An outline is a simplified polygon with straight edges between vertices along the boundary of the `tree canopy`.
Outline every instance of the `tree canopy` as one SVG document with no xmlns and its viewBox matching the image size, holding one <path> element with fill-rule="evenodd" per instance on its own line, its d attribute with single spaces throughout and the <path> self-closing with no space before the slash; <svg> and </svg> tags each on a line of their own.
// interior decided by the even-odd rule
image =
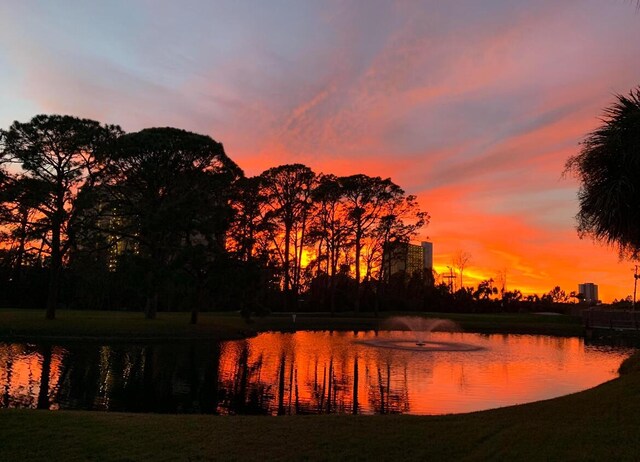
<svg viewBox="0 0 640 462">
<path fill-rule="evenodd" d="M 577 217 L 579 233 L 617 247 L 623 256 L 637 258 L 640 251 L 640 86 L 626 95 L 617 95 L 616 100 L 605 112 L 602 124 L 587 136 L 578 155 L 570 157 L 565 168 L 580 180 L 579 201 L 579 211 Z"/>
<path fill-rule="evenodd" d="M 209 137 L 173 128 L 151 128 L 121 136 L 107 151 L 107 166 L 100 175 L 92 199 L 85 202 L 85 215 L 93 225 L 84 227 L 112 237 L 111 244 L 131 243 L 136 255 L 147 258 L 147 317 L 154 318 L 156 309 L 158 286 L 164 282 L 162 275 L 173 265 L 179 265 L 197 278 L 215 255 L 224 252 L 224 234 L 229 227 L 232 215 L 230 200 L 231 185 L 243 175 L 242 171 L 225 153 L 222 145 Z"/>
<path fill-rule="evenodd" d="M 47 317 L 54 318 L 56 305 L 99 308 L 144 310 L 149 319 L 159 310 L 189 310 L 195 323 L 200 309 L 241 309 L 244 313 L 268 308 L 296 310 L 304 304 L 315 309 L 359 309 L 361 304 L 377 311 L 380 298 L 396 296 L 394 290 L 383 290 L 392 279 L 385 272 L 383 254 L 396 245 L 408 243 L 429 220 L 428 213 L 421 211 L 417 199 L 390 180 L 361 174 L 339 177 L 330 173 L 317 174 L 307 165 L 290 164 L 271 167 L 256 177 L 246 178 L 242 170 L 227 156 L 222 145 L 208 136 L 170 127 L 152 128 L 126 134 L 119 127 L 69 116 L 41 115 L 26 123 L 15 122 L 8 130 L 0 131 L 0 286 L 21 293 L 47 293 Z M 433 275 L 405 273 L 394 277 L 392 285 L 398 293 L 419 295 L 426 285 L 433 285 Z M 40 273 L 49 277 L 46 285 L 40 282 Z M 30 299 L 29 303 L 43 304 L 45 300 Z M 25 285 L 15 283 L 27 275 Z"/>
<path fill-rule="evenodd" d="M 79 191 L 91 184 L 101 165 L 97 151 L 102 149 L 121 134 L 120 128 L 113 125 L 104 125 L 92 120 L 60 115 L 37 115 L 26 123 L 14 122 L 9 129 L 0 131 L 0 157 L 3 163 L 12 163 L 18 166 L 18 173 L 4 173 L 12 180 L 5 182 L 3 204 L 18 204 L 8 216 L 15 217 L 23 223 L 22 232 L 26 232 L 26 225 L 30 224 L 39 230 L 41 240 L 48 250 L 50 258 L 50 279 L 47 303 L 47 318 L 53 319 L 58 301 L 60 272 L 65 255 L 73 244 L 73 216 L 75 212 L 75 197 Z M 27 208 L 35 211 L 30 220 Z M 13 195 L 14 201 L 7 198 Z"/>
</svg>

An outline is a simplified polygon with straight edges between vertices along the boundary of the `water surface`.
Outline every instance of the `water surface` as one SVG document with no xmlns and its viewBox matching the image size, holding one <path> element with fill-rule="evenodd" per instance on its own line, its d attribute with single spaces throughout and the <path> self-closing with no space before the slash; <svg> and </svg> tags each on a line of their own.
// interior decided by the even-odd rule
<svg viewBox="0 0 640 462">
<path fill-rule="evenodd" d="M 428 337 L 431 341 L 464 343 L 480 347 L 478 351 L 410 351 L 366 345 L 368 341 L 395 338 L 402 342 L 414 339 L 410 332 L 323 332 L 265 333 L 250 339 L 207 344 L 102 345 L 91 344 L 53 345 L 0 343 L 0 406 L 57 409 L 86 409 L 107 411 L 236 414 L 295 414 L 340 413 L 377 414 L 383 413 L 426 414 L 461 413 L 547 399 L 586 389 L 616 377 L 619 364 L 632 351 L 628 348 L 591 346 L 579 338 L 562 338 L 549 336 L 451 333 L 433 333 Z"/>
</svg>

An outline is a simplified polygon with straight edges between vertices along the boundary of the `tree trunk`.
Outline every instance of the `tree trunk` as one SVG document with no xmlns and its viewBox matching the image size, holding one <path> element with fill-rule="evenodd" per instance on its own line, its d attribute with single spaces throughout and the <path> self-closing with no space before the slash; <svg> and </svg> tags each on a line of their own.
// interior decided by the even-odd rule
<svg viewBox="0 0 640 462">
<path fill-rule="evenodd" d="M 16 261 L 13 271 L 13 278 L 17 285 L 20 291 L 22 280 L 22 266 L 24 259 L 24 255 L 26 243 L 27 228 L 28 222 L 28 210 L 22 210 L 22 214 L 20 226 L 19 237 L 19 244 Z"/>
<path fill-rule="evenodd" d="M 360 264 L 361 244 L 360 240 L 361 240 L 360 236 L 357 236 L 355 246 L 355 273 L 356 271 L 355 278 L 356 285 L 355 292 L 355 312 L 359 314 L 360 306 Z"/>
<path fill-rule="evenodd" d="M 338 251 L 334 242 L 330 257 L 331 261 L 331 265 L 329 282 L 330 288 L 330 305 L 331 317 L 335 316 L 335 310 L 336 288 L 336 278 L 338 255 Z"/>
<path fill-rule="evenodd" d="M 58 304 L 60 285 L 60 276 L 62 263 L 61 252 L 61 237 L 60 224 L 55 222 L 52 230 L 51 249 L 51 256 L 49 282 L 46 311 L 46 319 L 51 320 L 55 319 L 55 312 Z"/>
<path fill-rule="evenodd" d="M 297 300 L 299 291 L 301 276 L 301 266 L 303 251 L 304 246 L 303 245 L 305 237 L 306 219 L 306 214 L 301 221 L 300 235 L 298 248 L 298 237 L 296 232 L 296 239 L 295 243 L 296 247 L 296 253 L 295 257 L 296 261 L 296 269 L 294 277 L 294 292 Z"/>
<path fill-rule="evenodd" d="M 151 320 L 155 319 L 157 314 L 158 296 L 157 290 L 153 289 L 151 293 L 147 297 L 145 309 L 145 318 Z"/>
<path fill-rule="evenodd" d="M 206 290 L 204 286 L 205 282 L 200 282 L 197 295 L 196 300 L 192 309 L 191 312 L 190 324 L 195 325 L 198 321 L 199 312 L 201 311 L 204 306 L 207 299 L 207 294 Z"/>
<path fill-rule="evenodd" d="M 291 227 L 286 226 L 285 231 L 285 246 L 283 266 L 284 276 L 284 293 L 285 297 L 284 302 L 285 306 L 284 307 L 285 311 L 288 311 L 290 304 L 290 296 L 289 292 L 290 288 L 290 281 L 289 266 L 290 260 L 290 245 Z"/>
<path fill-rule="evenodd" d="M 156 318 L 159 294 L 158 293 L 159 281 L 158 272 L 161 265 L 161 260 L 159 257 L 159 253 L 154 246 L 150 251 L 150 261 L 152 265 L 151 267 L 147 269 L 146 280 L 146 290 L 147 292 L 145 310 L 145 318 L 150 320 Z"/>
<path fill-rule="evenodd" d="M 52 216 L 51 257 L 49 286 L 46 310 L 46 319 L 51 320 L 55 319 L 55 311 L 59 302 L 60 282 L 60 276 L 62 264 L 61 232 L 64 214 L 64 189 L 62 183 L 62 176 L 59 172 L 57 185 L 55 211 Z"/>
<path fill-rule="evenodd" d="M 15 265 L 14 265 L 12 278 L 14 290 L 17 295 L 16 302 L 19 307 L 23 306 L 24 295 L 23 278 L 23 272 L 22 268 L 23 266 L 27 232 L 28 218 L 28 209 L 24 209 L 20 212 L 22 213 L 19 235 L 19 243 Z"/>
</svg>

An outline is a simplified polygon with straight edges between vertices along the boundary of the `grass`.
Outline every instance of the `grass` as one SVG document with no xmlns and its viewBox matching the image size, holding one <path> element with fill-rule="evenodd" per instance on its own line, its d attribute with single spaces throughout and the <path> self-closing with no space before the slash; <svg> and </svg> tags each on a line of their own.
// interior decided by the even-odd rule
<svg viewBox="0 0 640 462">
<path fill-rule="evenodd" d="M 270 330 L 366 330 L 377 329 L 384 325 L 383 318 L 375 318 L 370 314 L 356 315 L 347 313 L 332 317 L 325 314 L 298 314 L 294 325 L 291 315 L 273 315 L 255 319 L 249 325 L 236 313 L 202 313 L 196 326 L 188 324 L 189 313 L 159 313 L 156 320 L 146 320 L 141 313 L 130 312 L 78 311 L 59 310 L 54 321 L 46 321 L 42 310 L 29 310 L 1 309 L 0 314 L 0 339 L 20 341 L 58 340 L 161 341 L 187 340 L 226 339 L 239 338 Z M 424 316 L 454 319 L 465 331 L 476 332 L 532 333 L 571 336 L 582 335 L 583 331 L 579 318 L 567 316 L 552 316 L 529 314 L 466 314 L 420 313 Z M 386 313 L 387 316 L 400 313 Z"/>
<path fill-rule="evenodd" d="M 55 320 L 45 320 L 42 310 L 26 310 L 4 309 L 0 311 L 0 338 L 11 340 L 116 340 L 160 340 L 164 341 L 192 339 L 240 338 L 255 333 L 240 316 L 220 315 L 202 315 L 197 325 L 189 325 L 189 313 L 162 313 L 154 320 L 144 319 L 143 313 L 129 312 L 81 311 L 58 310 Z"/>
<path fill-rule="evenodd" d="M 546 401 L 468 414 L 443 416 L 294 416 L 276 417 L 128 414 L 90 412 L 15 410 L 0 410 L 0 457 L 3 461 L 60 460 L 66 461 L 107 460 L 362 460 L 638 460 L 640 441 L 640 372 L 633 372 L 588 391 Z"/>
</svg>

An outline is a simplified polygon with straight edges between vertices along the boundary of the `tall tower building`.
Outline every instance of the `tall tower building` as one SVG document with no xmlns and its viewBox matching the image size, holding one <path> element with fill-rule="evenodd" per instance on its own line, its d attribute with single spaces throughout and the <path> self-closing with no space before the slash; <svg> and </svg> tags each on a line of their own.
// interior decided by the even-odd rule
<svg viewBox="0 0 640 462">
<path fill-rule="evenodd" d="M 417 272 L 422 272 L 426 270 L 431 273 L 433 266 L 433 244 L 430 242 L 423 242 L 419 245 L 407 243 L 397 243 L 387 246 L 383 253 L 383 269 L 386 278 L 401 271 L 405 272 L 410 276 Z"/>
<path fill-rule="evenodd" d="M 578 284 L 578 292 L 584 296 L 584 301 L 589 304 L 594 304 L 599 301 L 598 294 L 598 287 L 595 283 L 586 282 L 588 283 Z"/>
<path fill-rule="evenodd" d="M 429 270 L 433 270 L 433 243 L 426 241 L 421 242 L 421 246 L 423 250 L 423 269 Z"/>
</svg>

